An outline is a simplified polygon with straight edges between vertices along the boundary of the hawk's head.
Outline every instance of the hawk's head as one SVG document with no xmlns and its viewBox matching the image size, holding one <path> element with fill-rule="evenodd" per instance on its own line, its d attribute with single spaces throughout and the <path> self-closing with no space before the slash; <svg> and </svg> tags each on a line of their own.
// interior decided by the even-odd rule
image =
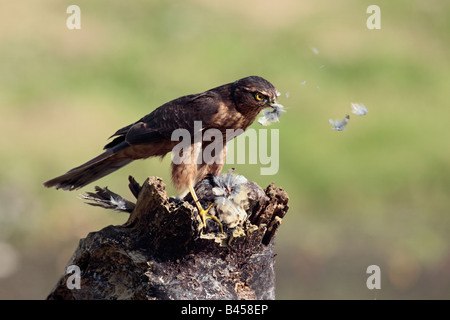
<svg viewBox="0 0 450 320">
<path fill-rule="evenodd" d="M 277 90 L 270 82 L 259 76 L 250 76 L 245 78 L 238 80 L 233 83 L 234 87 L 233 94 L 234 101 L 236 102 L 236 107 L 241 113 L 254 118 L 263 109 L 269 107 L 274 108 L 277 104 Z"/>
</svg>

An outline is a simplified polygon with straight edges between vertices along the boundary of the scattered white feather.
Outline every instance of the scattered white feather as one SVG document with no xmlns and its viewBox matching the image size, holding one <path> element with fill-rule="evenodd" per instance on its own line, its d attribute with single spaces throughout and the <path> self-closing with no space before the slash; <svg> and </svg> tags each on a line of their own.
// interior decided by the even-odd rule
<svg viewBox="0 0 450 320">
<path fill-rule="evenodd" d="M 126 204 L 124 200 L 119 198 L 120 199 L 117 199 L 112 196 L 111 197 L 110 201 L 111 205 L 112 205 L 116 207 L 116 210 L 126 210 Z"/>
<path fill-rule="evenodd" d="M 267 109 L 263 111 L 263 117 L 259 118 L 258 121 L 261 125 L 266 126 L 267 126 L 275 122 L 279 122 L 279 119 L 282 113 L 286 111 L 282 105 L 277 103 L 271 105 L 273 109 L 271 110 Z"/>
<path fill-rule="evenodd" d="M 224 196 L 226 195 L 226 191 L 225 190 L 218 187 L 214 187 L 213 189 L 212 187 L 212 191 L 215 196 L 219 197 Z"/>
<path fill-rule="evenodd" d="M 367 108 L 362 104 L 355 103 L 351 103 L 352 113 L 359 116 L 366 115 L 368 112 Z"/>
<path fill-rule="evenodd" d="M 347 124 L 348 124 L 350 117 L 349 115 L 345 115 L 347 116 L 342 120 L 337 120 L 329 119 L 329 123 L 333 126 L 332 129 L 338 131 L 344 131 Z"/>
</svg>

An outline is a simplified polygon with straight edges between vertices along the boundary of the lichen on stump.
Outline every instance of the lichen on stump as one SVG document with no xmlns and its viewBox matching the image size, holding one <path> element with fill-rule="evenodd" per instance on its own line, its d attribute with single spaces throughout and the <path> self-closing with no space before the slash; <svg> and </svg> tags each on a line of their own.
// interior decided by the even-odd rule
<svg viewBox="0 0 450 320">
<path fill-rule="evenodd" d="M 105 188 L 96 187 L 96 192 L 87 194 L 84 198 L 97 206 L 129 212 L 130 216 L 126 223 L 120 226 L 109 226 L 99 231 L 90 233 L 81 242 L 66 266 L 77 265 L 80 271 L 80 288 L 70 288 L 67 284 L 72 273 L 64 274 L 52 290 L 47 299 L 275 299 L 274 245 L 273 240 L 281 221 L 288 209 L 288 196 L 282 189 L 271 184 L 263 191 L 256 183 L 249 183 L 248 195 L 249 201 L 248 218 L 243 225 L 232 229 L 225 229 L 224 233 L 215 232 L 217 228 L 214 221 L 208 220 L 208 228 L 203 228 L 197 209 L 191 197 L 187 196 L 182 200 L 167 197 L 165 185 L 160 178 L 150 177 L 141 186 L 130 176 L 130 189 L 137 198 L 136 204 L 127 200 Z M 204 208 L 213 200 L 206 183 L 201 180 L 195 189 Z"/>
</svg>

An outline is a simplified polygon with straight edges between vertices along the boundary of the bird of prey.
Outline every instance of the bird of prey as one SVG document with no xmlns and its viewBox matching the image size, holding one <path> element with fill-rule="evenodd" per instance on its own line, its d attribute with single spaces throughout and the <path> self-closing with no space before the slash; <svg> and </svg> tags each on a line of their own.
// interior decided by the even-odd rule
<svg viewBox="0 0 450 320">
<path fill-rule="evenodd" d="M 222 161 L 210 163 L 203 161 L 172 162 L 172 181 L 178 192 L 189 190 L 197 206 L 204 226 L 206 219 L 211 219 L 217 222 L 222 230 L 222 226 L 219 220 L 208 212 L 211 207 L 203 209 L 195 193 L 193 186 L 208 175 L 216 175 L 220 174 L 224 164 L 226 155 L 227 129 L 243 129 L 235 132 L 242 133 L 251 125 L 261 110 L 269 107 L 273 109 L 281 107 L 277 102 L 277 90 L 270 82 L 259 76 L 250 76 L 200 93 L 180 97 L 164 104 L 132 124 L 120 129 L 109 138 L 115 138 L 105 146 L 103 153 L 83 164 L 70 170 L 66 173 L 44 183 L 44 187 L 53 187 L 57 189 L 70 190 L 78 189 L 113 172 L 135 160 L 158 156 L 163 157 L 173 149 L 180 141 L 172 141 L 172 132 L 177 129 L 186 129 L 192 137 L 191 143 L 194 147 L 195 121 L 201 121 L 201 132 L 210 129 L 218 129 L 222 134 L 223 140 Z M 203 140 L 200 145 L 203 151 L 212 141 Z"/>
</svg>

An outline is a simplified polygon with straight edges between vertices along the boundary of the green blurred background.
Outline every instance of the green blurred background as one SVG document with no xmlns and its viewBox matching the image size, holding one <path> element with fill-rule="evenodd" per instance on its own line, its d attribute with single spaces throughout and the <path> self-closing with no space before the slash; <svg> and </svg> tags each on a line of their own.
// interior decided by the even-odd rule
<svg viewBox="0 0 450 320">
<path fill-rule="evenodd" d="M 276 237 L 277 299 L 450 299 L 450 107 L 449 102 L 450 2 L 439 0 L 364 1 L 360 0 L 312 1 L 279 0 L 275 1 L 122 1 L 0 0 L 0 249 L 0 299 L 44 299 L 56 283 L 81 238 L 108 225 L 124 224 L 128 216 L 85 205 L 77 196 L 80 192 L 93 190 L 93 184 L 77 192 L 66 192 L 44 189 L 42 182 L 62 173 L 98 154 L 111 134 L 170 100 L 185 94 L 196 93 L 250 75 L 260 75 L 272 82 L 282 94 L 278 100 L 289 109 L 271 129 L 280 129 L 280 169 L 275 176 L 260 176 L 260 165 L 233 165 L 239 173 L 265 187 L 272 181 L 290 193 L 290 209 Z M 148 175 L 158 175 L 166 181 L 169 195 L 177 195 L 170 183 L 170 157 L 137 162 L 97 182 L 131 199 L 126 184 L 130 174 L 142 182 Z M 342 118 L 350 111 L 350 102 L 358 102 L 367 106 L 369 113 L 363 117 L 352 116 L 346 131 L 332 131 L 328 118 Z M 375 3 L 381 7 L 381 30 L 368 30 L 366 7 Z M 67 7 L 76 3 L 81 9 L 81 31 L 66 28 Z M 366 268 L 374 264 L 381 268 L 381 290 L 368 290 Z M 256 122 L 251 128 L 261 128 Z"/>
</svg>

